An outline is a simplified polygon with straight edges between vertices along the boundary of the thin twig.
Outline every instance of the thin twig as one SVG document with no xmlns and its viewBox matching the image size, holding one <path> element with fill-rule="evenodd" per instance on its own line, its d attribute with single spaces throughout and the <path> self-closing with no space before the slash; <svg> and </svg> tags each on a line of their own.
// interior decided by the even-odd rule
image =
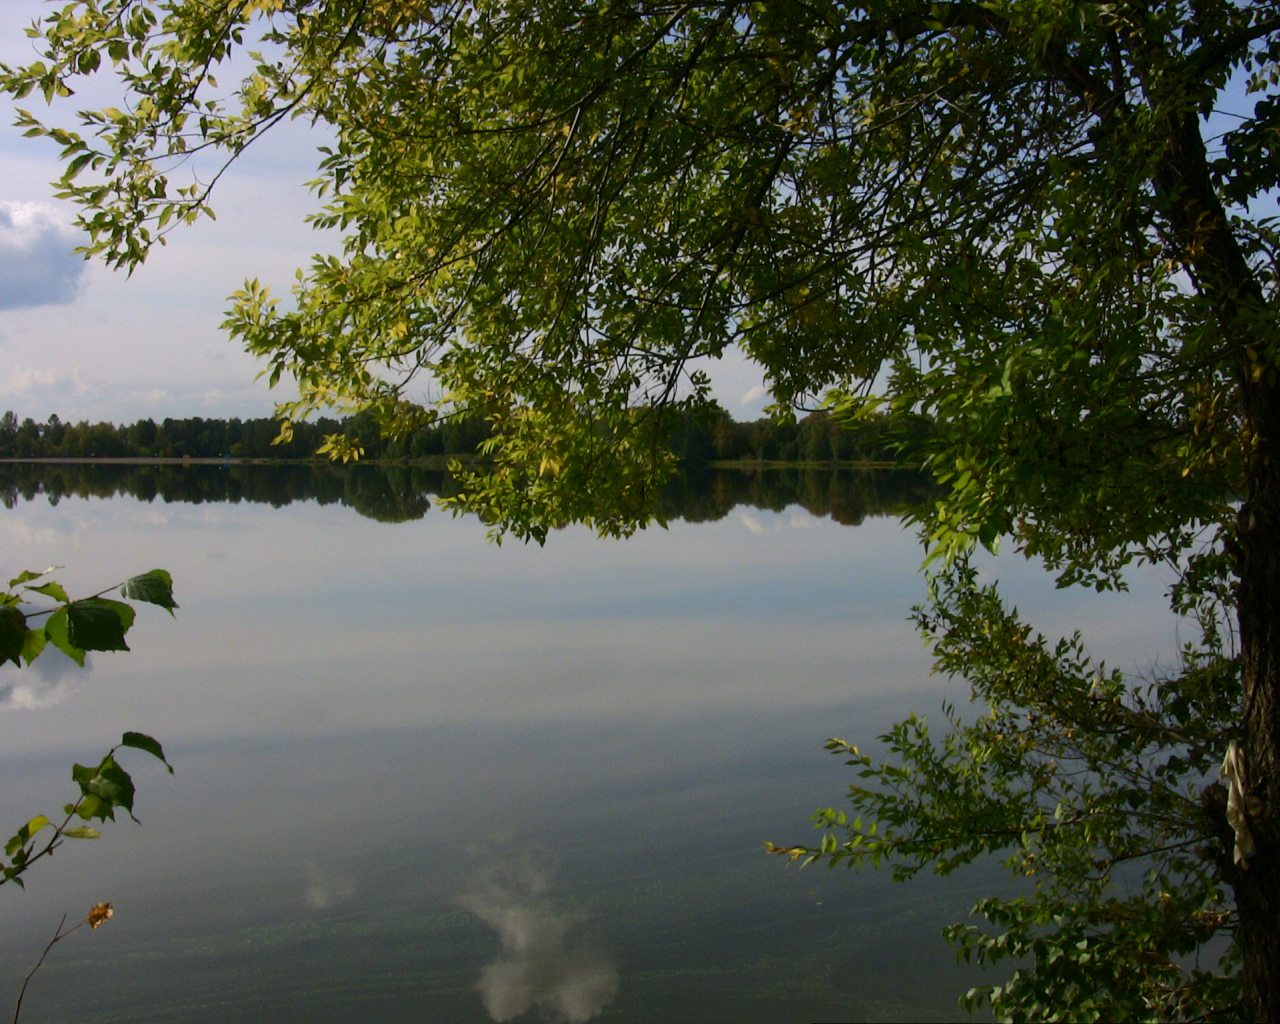
<svg viewBox="0 0 1280 1024">
<path fill-rule="evenodd" d="M 54 936 L 46 946 L 40 957 L 32 969 L 25 977 L 16 1001 L 14 1019 L 14 1024 L 18 1023 L 22 1002 L 28 983 L 43 963 L 53 946 L 64 937 L 61 929 L 65 922 L 67 916 L 64 912 Z M 76 925 L 71 931 L 80 926 Z"/>
<path fill-rule="evenodd" d="M 109 901 L 94 905 L 85 919 L 63 932 L 63 928 L 67 916 L 64 912 L 53 937 L 46 946 L 37 962 L 25 977 L 17 997 L 13 1022 L 18 1024 L 23 999 L 30 980 L 42 965 L 54 945 L 86 924 L 95 930 L 113 915 L 112 905 Z"/>
</svg>

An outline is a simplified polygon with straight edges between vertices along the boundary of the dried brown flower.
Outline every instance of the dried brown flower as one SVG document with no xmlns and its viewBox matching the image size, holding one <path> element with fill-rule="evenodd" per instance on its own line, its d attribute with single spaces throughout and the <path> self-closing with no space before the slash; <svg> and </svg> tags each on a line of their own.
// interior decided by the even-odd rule
<svg viewBox="0 0 1280 1024">
<path fill-rule="evenodd" d="M 112 917 L 114 912 L 111 902 L 102 902 L 93 906 L 90 911 L 87 919 L 91 929 L 95 930 L 107 920 Z"/>
</svg>

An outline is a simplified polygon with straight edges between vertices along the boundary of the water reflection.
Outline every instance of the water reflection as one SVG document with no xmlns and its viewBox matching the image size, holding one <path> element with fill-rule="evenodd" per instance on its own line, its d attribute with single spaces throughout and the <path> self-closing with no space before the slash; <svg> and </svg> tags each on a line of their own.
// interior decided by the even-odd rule
<svg viewBox="0 0 1280 1024">
<path fill-rule="evenodd" d="M 86 653 L 84 667 L 80 666 L 60 650 L 50 644 L 37 661 L 21 670 L 7 662 L 0 666 L 0 711 L 46 709 L 62 702 L 80 689 L 92 670 L 92 655 Z"/>
<path fill-rule="evenodd" d="M 469 891 L 460 898 L 460 903 L 497 932 L 503 948 L 500 957 L 483 968 L 477 987 L 488 1015 L 494 1022 L 507 1022 L 535 1008 L 553 1020 L 581 1024 L 599 1015 L 617 994 L 619 979 L 616 962 L 585 929 L 586 917 L 558 908 L 550 897 L 554 872 L 547 859 L 527 850 L 500 854 L 474 880 Z"/>
<path fill-rule="evenodd" d="M 344 505 L 378 522 L 403 522 L 424 517 L 434 497 L 456 494 L 457 486 L 448 472 L 421 466 L 305 464 L 272 466 L 246 465 L 0 464 L 0 499 L 7 509 L 42 497 L 55 506 L 66 497 L 132 497 L 145 502 L 186 503 L 231 502 L 266 503 L 278 508 L 300 501 Z M 653 509 L 662 519 L 706 522 L 722 519 L 739 505 L 777 512 L 794 505 L 803 506 L 810 514 L 854 526 L 869 516 L 889 515 L 927 499 L 932 492 L 928 477 L 913 471 L 777 468 L 746 470 L 703 469 L 688 472 L 665 488 Z"/>
<path fill-rule="evenodd" d="M 313 861 L 308 861 L 305 866 L 306 884 L 304 892 L 304 901 L 308 909 L 315 911 L 326 911 L 351 900 L 356 892 L 355 882 L 353 878 L 338 871 L 324 869 Z"/>
<path fill-rule="evenodd" d="M 850 772 L 821 749 L 832 733 L 867 743 L 910 710 L 929 711 L 957 691 L 929 675 L 929 658 L 904 616 L 923 593 L 916 539 L 884 512 L 925 492 L 919 477 L 845 472 L 712 473 L 680 481 L 662 497 L 672 526 L 614 544 L 568 528 L 543 547 L 489 544 L 483 522 L 438 514 L 394 527 L 349 514 L 417 520 L 448 478 L 419 468 L 0 466 L 11 571 L 64 562 L 67 589 L 84 594 L 156 564 L 173 572 L 182 613 L 140 608 L 132 653 L 98 656 L 90 686 L 42 657 L 44 673 L 0 674 L 0 698 L 16 709 L 70 697 L 46 712 L 0 714 L 0 820 L 18 824 L 65 801 L 68 763 L 98 755 L 127 728 L 161 737 L 178 773 L 138 766 L 140 829 L 122 822 L 100 843 L 73 846 L 2 905 L 0 991 L 14 991 L 62 910 L 115 899 L 113 926 L 46 964 L 29 1024 L 117 1024 L 144 1019 L 176 1024 L 466 1024 L 546 1018 L 616 1024 L 955 1019 L 954 995 L 980 980 L 944 947 L 937 932 L 1005 880 L 965 875 L 893 888 L 885 875 L 787 871 L 761 844 L 812 840 L 807 815 L 840 800 Z M 1109 661 L 1170 649 L 1162 583 L 1151 597 L 1065 593 L 1043 582 L 1016 595 L 1038 619 L 1112 642 Z M 487 837 L 502 832 L 477 852 L 458 837 Z"/>
</svg>

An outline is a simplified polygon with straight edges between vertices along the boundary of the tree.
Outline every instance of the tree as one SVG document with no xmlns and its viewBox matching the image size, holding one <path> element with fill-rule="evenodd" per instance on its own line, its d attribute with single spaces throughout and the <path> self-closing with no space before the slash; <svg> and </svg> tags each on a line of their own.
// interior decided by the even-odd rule
<svg viewBox="0 0 1280 1024">
<path fill-rule="evenodd" d="M 171 576 L 164 570 L 152 570 L 86 598 L 72 600 L 58 582 L 48 578 L 51 569 L 41 572 L 26 570 L 9 580 L 7 588 L 0 592 L 0 661 L 29 666 L 52 645 L 83 667 L 87 651 L 128 651 L 125 638 L 137 614 L 128 600 L 154 604 L 174 613 Z M 5 861 L 0 861 L 0 885 L 11 882 L 23 887 L 23 876 L 35 862 L 51 854 L 68 839 L 95 839 L 101 835 L 94 827 L 75 821 L 114 820 L 116 808 L 123 808 L 131 817 L 135 790 L 130 774 L 117 762 L 116 753 L 122 747 L 142 750 L 161 760 L 172 774 L 160 743 L 148 735 L 126 731 L 119 744 L 111 749 L 96 766 L 74 765 L 71 775 L 80 792 L 74 802 L 65 806 L 62 819 L 41 814 L 29 819 L 4 846 Z M 41 609 L 31 606 L 41 598 L 54 603 Z M 103 596 L 118 589 L 125 602 Z"/>
<path fill-rule="evenodd" d="M 152 570 L 86 598 L 71 600 L 58 582 L 47 578 L 52 569 L 41 572 L 26 570 L 9 580 L 7 589 L 0 593 L 0 661 L 28 666 L 52 645 L 83 667 L 87 651 L 128 651 L 125 637 L 135 618 L 135 609 L 126 602 L 103 597 L 118 588 L 121 597 L 157 605 L 174 614 L 171 577 L 165 570 Z M 115 820 L 115 811 L 122 808 L 132 819 L 135 790 L 132 777 L 115 756 L 122 747 L 141 750 L 160 760 L 172 775 L 173 770 L 159 742 L 145 734 L 129 731 L 95 766 L 73 765 L 72 778 L 80 794 L 63 808 L 63 816 L 35 815 L 17 830 L 4 846 L 4 859 L 0 861 L 0 886 L 10 882 L 25 889 L 24 876 L 36 862 L 51 855 L 69 839 L 97 839 L 101 832 L 84 822 Z M 87 923 L 93 931 L 112 915 L 111 902 L 95 904 L 84 921 L 64 931 L 65 915 L 34 967 L 26 975 L 17 996 L 14 1021 L 18 1020 L 27 987 L 54 945 Z M 42 609 L 31 605 L 42 597 L 55 603 Z"/>
<path fill-rule="evenodd" d="M 170 230 L 209 211 L 213 172 L 179 187 L 171 175 L 192 158 L 233 159 L 282 117 L 305 116 L 329 124 L 335 140 L 320 161 L 318 225 L 347 232 L 345 258 L 317 258 L 286 306 L 255 280 L 237 294 L 227 327 L 301 391 L 281 412 L 296 418 L 333 403 L 372 411 L 388 439 L 437 414 L 485 414 L 497 471 L 471 477 L 456 503 L 527 539 L 571 519 L 623 534 L 648 521 L 659 483 L 675 464 L 665 440 L 681 416 L 711 402 L 696 362 L 736 345 L 763 368 L 781 411 L 825 395 L 845 419 L 881 411 L 934 422 L 917 436 L 948 495 L 921 515 L 941 575 L 936 607 L 920 612 L 945 668 L 969 677 L 1005 732 L 959 721 L 939 749 L 910 725 L 897 741 L 910 768 L 865 800 L 899 821 L 898 843 L 878 852 L 944 867 L 970 843 L 952 826 L 912 853 L 912 828 L 966 822 L 964 801 L 931 805 L 957 777 L 986 779 L 999 792 L 1085 801 L 1082 787 L 1046 782 L 1039 746 L 1046 707 L 1088 769 L 1138 779 L 1155 757 L 1179 792 L 1205 791 L 1203 821 L 1181 813 L 1150 829 L 1099 835 L 1083 806 L 1074 836 L 1097 856 L 1048 858 L 1046 899 L 1023 912 L 991 907 L 1009 947 L 1031 956 L 1061 1014 L 1102 984 L 1089 943 L 1036 946 L 1044 930 L 1095 929 L 1116 908 L 1097 895 L 1125 862 L 1168 867 L 1180 889 L 1163 903 L 1159 885 L 1141 898 L 1146 919 L 1219 920 L 1237 943 L 1243 991 L 1176 983 L 1177 957 L 1207 929 L 1158 929 L 1133 975 L 1153 984 L 1112 1002 L 1119 1013 L 1280 1016 L 1280 420 L 1274 227 L 1258 213 L 1280 180 L 1276 151 L 1280 3 L 1051 1 L 807 3 L 350 0 L 88 0 L 55 10 L 37 28 L 45 60 L 2 73 L 11 95 L 67 96 L 78 76 L 113 68 L 129 103 L 82 114 L 75 130 L 22 113 L 20 123 L 64 147 L 63 195 L 82 204 L 90 252 L 128 269 Z M 1172 607 L 1203 627 L 1178 674 L 1149 695 L 1033 635 L 965 574 L 965 554 L 1006 536 L 1069 584 L 1120 587 L 1127 564 L 1160 561 L 1179 573 Z M 1231 819 L 1249 830 L 1254 853 L 1245 858 L 1208 769 L 1237 740 Z M 212 73 L 256 37 L 264 47 L 239 87 L 221 95 Z M 1030 822 L 1006 818 L 989 834 L 1020 850 L 1017 823 L 1045 839 L 1065 834 L 1018 796 Z M 1244 84 L 1257 102 L 1235 104 L 1230 130 L 1211 138 L 1207 119 Z M 426 413 L 407 400 L 424 373 L 440 383 L 447 402 Z M 1079 694 L 1089 667 L 1116 714 L 1050 693 Z M 1205 847 L 1204 870 L 1166 860 L 1155 844 Z M 967 632 L 955 610 L 976 612 L 1005 640 L 990 644 Z M 1014 986 L 996 997 L 1003 1013 L 1043 1006 Z M 1074 892 L 1058 922 L 1048 910 L 1057 884 Z M 1187 708 L 1209 715 L 1191 736 L 1177 726 Z M 332 451 L 349 455 L 357 441 L 334 438 Z"/>
</svg>

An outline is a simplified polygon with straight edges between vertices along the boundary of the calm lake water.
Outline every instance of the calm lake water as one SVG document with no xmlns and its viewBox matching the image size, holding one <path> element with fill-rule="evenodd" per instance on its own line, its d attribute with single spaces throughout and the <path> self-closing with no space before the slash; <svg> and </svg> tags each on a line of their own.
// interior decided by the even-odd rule
<svg viewBox="0 0 1280 1024">
<path fill-rule="evenodd" d="M 448 481 L 427 472 L 285 468 L 0 467 L 5 574 L 58 563 L 66 589 L 79 596 L 156 566 L 174 574 L 178 616 L 143 607 L 126 654 L 94 654 L 86 672 L 53 652 L 28 670 L 0 669 L 1 824 L 8 830 L 71 799 L 70 761 L 93 762 L 128 728 L 163 741 L 177 774 L 132 756 L 140 824 L 107 823 L 102 841 L 71 844 L 0 894 L 0 1001 L 14 994 L 62 915 L 111 899 L 118 912 L 105 928 L 61 942 L 27 991 L 23 1022 L 423 1022 L 770 1022 L 962 1019 L 955 997 L 984 976 L 958 968 L 938 932 L 1008 880 L 992 867 L 895 887 L 884 874 L 792 868 L 762 852 L 764 841 L 816 842 L 807 816 L 840 801 L 851 774 L 821 746 L 832 735 L 867 744 L 903 715 L 965 698 L 964 684 L 936 678 L 906 615 L 924 595 L 919 542 L 887 510 L 926 491 L 912 478 L 847 474 L 712 474 L 672 490 L 665 509 L 670 525 L 618 543 L 569 528 L 541 547 L 489 543 L 483 523 L 425 509 Z M 1154 577 L 1137 577 L 1130 596 L 1056 591 L 1031 565 L 991 561 L 1021 607 L 1048 633 L 1083 628 L 1095 650 L 1131 668 L 1171 655 L 1176 638 Z"/>
</svg>

